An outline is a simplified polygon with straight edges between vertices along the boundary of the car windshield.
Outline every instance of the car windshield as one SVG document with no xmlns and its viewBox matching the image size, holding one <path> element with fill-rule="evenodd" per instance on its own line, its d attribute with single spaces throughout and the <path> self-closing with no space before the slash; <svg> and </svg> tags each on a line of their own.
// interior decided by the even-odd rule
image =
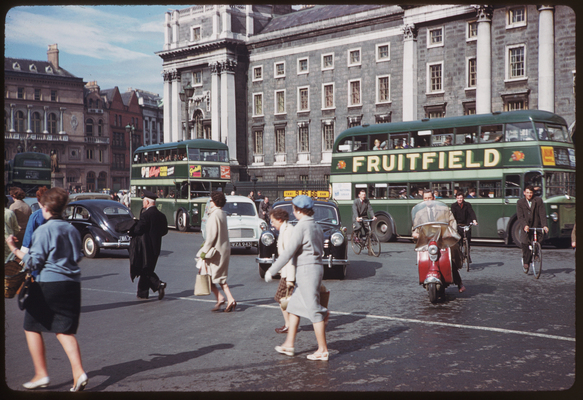
<svg viewBox="0 0 583 400">
<path fill-rule="evenodd" d="M 315 221 L 321 223 L 338 224 L 338 216 L 336 208 L 327 205 L 319 204 L 314 204 L 314 217 Z M 298 222 L 293 212 L 293 208 L 292 204 L 287 203 L 277 207 L 283 207 L 289 214 L 289 221 L 294 224 Z"/>
<path fill-rule="evenodd" d="M 223 211 L 227 213 L 227 215 L 240 216 L 253 216 L 257 215 L 256 209 L 253 204 L 245 202 L 227 202 L 223 207 Z"/>
</svg>

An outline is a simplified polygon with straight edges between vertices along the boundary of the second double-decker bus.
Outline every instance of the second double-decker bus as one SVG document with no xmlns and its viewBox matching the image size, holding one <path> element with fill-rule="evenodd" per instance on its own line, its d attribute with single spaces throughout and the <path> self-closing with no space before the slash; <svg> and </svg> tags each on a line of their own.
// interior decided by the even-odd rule
<svg viewBox="0 0 583 400">
<path fill-rule="evenodd" d="M 334 143 L 330 178 L 334 197 L 339 203 L 343 220 L 351 219 L 351 205 L 360 188 L 365 188 L 378 219 L 374 229 L 381 240 L 388 241 L 411 236 L 411 208 L 422 200 L 423 189 L 431 189 L 437 198 L 449 205 L 454 202 L 456 192 L 463 192 L 475 211 L 479 225 L 472 228 L 472 238 L 518 243 L 519 228 L 516 215 L 516 201 L 522 197 L 525 186 L 532 185 L 545 204 L 549 233 L 545 238 L 558 245 L 570 243 L 570 235 L 575 222 L 575 152 L 564 118 L 549 112 L 530 110 L 486 114 L 360 126 L 348 129 L 339 135 Z"/>
<path fill-rule="evenodd" d="M 228 148 L 226 144 L 216 141 L 205 139 L 195 139 L 176 142 L 139 147 L 134 153 L 131 180 L 131 210 L 138 217 L 142 204 L 140 197 L 144 189 L 150 190 L 158 196 L 156 203 L 159 210 L 165 214 L 169 225 L 181 231 L 185 231 L 192 227 L 200 227 L 202 215 L 206 201 L 211 191 L 220 189 L 224 191 L 226 184 L 231 180 Z"/>
<path fill-rule="evenodd" d="M 39 187 L 45 186 L 51 189 L 51 160 L 49 155 L 41 153 L 31 152 L 26 152 L 22 153 L 17 153 L 13 159 L 9 161 L 7 168 L 7 190 L 13 186 L 19 187 L 23 189 L 28 197 L 34 197 Z"/>
</svg>

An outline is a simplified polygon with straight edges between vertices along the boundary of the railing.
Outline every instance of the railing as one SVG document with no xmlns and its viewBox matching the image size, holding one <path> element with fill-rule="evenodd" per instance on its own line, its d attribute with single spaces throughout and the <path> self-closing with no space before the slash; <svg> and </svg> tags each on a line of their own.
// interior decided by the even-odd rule
<svg viewBox="0 0 583 400">
<path fill-rule="evenodd" d="M 5 132 L 5 139 L 24 140 L 52 141 L 69 141 L 69 138 L 67 134 L 25 134 L 10 132 Z"/>
<path fill-rule="evenodd" d="M 109 138 L 105 137 L 101 137 L 86 136 L 84 139 L 85 143 L 102 144 L 109 144 L 110 140 Z"/>
</svg>

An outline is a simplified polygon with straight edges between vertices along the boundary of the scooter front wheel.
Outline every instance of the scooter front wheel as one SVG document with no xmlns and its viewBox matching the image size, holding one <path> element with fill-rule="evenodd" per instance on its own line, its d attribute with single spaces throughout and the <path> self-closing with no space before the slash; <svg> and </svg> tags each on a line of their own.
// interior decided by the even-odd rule
<svg viewBox="0 0 583 400">
<path fill-rule="evenodd" d="M 427 285 L 427 289 L 429 296 L 430 302 L 433 304 L 437 303 L 438 297 L 438 292 L 437 288 L 436 283 L 428 283 Z"/>
</svg>

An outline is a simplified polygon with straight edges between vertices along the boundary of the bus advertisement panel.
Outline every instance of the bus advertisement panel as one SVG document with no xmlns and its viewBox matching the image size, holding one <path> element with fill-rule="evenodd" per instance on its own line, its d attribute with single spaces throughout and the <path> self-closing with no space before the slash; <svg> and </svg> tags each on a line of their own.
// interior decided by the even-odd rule
<svg viewBox="0 0 583 400">
<path fill-rule="evenodd" d="M 365 188 L 379 221 L 373 226 L 381 240 L 395 240 L 398 236 L 411 237 L 410 209 L 421 200 L 423 190 L 431 189 L 437 198 L 449 205 L 454 202 L 456 193 L 462 191 L 477 213 L 479 225 L 473 228 L 472 238 L 518 243 L 518 225 L 516 221 L 516 202 L 522 197 L 525 185 L 533 185 L 535 194 L 542 197 L 547 211 L 549 231 L 546 239 L 560 245 L 568 242 L 575 220 L 575 152 L 564 119 L 552 113 L 532 110 L 392 123 L 351 128 L 340 134 L 334 144 L 331 171 L 332 196 L 339 202 L 343 218 L 351 218 L 351 206 L 358 190 Z"/>
</svg>

